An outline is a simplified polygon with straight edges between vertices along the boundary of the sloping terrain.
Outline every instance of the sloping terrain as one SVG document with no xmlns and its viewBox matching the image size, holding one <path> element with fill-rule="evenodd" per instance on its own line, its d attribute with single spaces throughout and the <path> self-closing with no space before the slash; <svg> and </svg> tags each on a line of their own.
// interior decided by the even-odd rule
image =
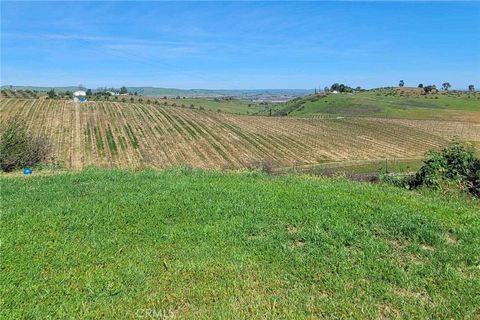
<svg viewBox="0 0 480 320">
<path fill-rule="evenodd" d="M 441 194 L 413 192 L 385 185 L 289 176 L 273 177 L 250 173 L 237 174 L 186 170 L 131 172 L 111 170 L 87 170 L 82 172 L 27 177 L 0 176 L 2 199 L 2 238 L 0 319 L 86 318 L 127 319 L 147 318 L 170 319 L 314 319 L 322 318 L 347 319 L 424 319 L 428 318 L 457 319 L 477 319 L 480 311 L 478 301 L 480 290 L 480 224 L 478 203 L 472 200 L 451 198 Z"/>
<path fill-rule="evenodd" d="M 394 118 L 466 121 L 480 123 L 480 92 L 443 92 L 425 95 L 421 89 L 403 88 L 386 88 L 359 92 L 334 94 L 334 93 L 312 95 L 293 100 L 283 105 L 275 106 L 275 114 L 299 116 L 335 117 L 339 116 L 360 117 L 383 117 Z"/>
<path fill-rule="evenodd" d="M 480 141 L 480 132 L 478 124 L 469 122 L 412 121 L 376 118 L 337 118 L 329 119 L 243 116 L 195 109 L 139 103 L 91 102 L 80 104 L 62 100 L 4 99 L 0 102 L 0 119 L 3 123 L 13 116 L 24 120 L 32 132 L 48 137 L 53 144 L 53 158 L 64 163 L 67 168 L 79 169 L 91 165 L 103 167 L 120 167 L 129 168 L 151 166 L 160 168 L 184 164 L 202 168 L 242 168 L 259 161 L 270 161 L 276 168 L 332 161 L 405 158 L 421 158 L 427 150 L 444 146 L 454 136 L 462 137 L 472 141 Z"/>
</svg>

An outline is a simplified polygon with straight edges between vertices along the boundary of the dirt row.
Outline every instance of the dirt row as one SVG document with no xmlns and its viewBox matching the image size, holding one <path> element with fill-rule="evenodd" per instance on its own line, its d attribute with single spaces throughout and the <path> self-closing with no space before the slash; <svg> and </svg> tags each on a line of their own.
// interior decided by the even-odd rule
<svg viewBox="0 0 480 320">
<path fill-rule="evenodd" d="M 442 121 L 441 126 L 436 121 L 355 118 L 341 119 L 317 119 L 243 116 L 177 107 L 109 102 L 74 103 L 70 101 L 3 99 L 0 103 L 0 120 L 3 122 L 12 117 L 21 117 L 33 133 L 48 137 L 53 145 L 54 158 L 61 161 L 67 168 L 80 169 L 87 166 L 135 168 L 148 166 L 160 168 L 181 165 L 205 168 L 230 169 L 248 167 L 259 161 L 268 161 L 279 167 L 313 164 L 326 161 L 368 160 L 386 158 L 415 158 L 421 156 L 428 150 L 446 145 L 452 137 L 463 137 L 470 140 L 480 141 L 480 130 L 472 123 Z"/>
</svg>

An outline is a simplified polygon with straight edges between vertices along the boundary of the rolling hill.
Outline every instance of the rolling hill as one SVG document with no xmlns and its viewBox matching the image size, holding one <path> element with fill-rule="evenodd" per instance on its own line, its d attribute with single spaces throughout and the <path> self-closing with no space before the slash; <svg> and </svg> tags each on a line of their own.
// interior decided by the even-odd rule
<svg viewBox="0 0 480 320">
<path fill-rule="evenodd" d="M 422 89 L 410 88 L 385 88 L 359 92 L 335 94 L 333 93 L 312 95 L 304 97 L 299 97 L 285 104 L 275 106 L 274 111 L 277 115 L 331 117 L 341 116 L 356 117 L 380 117 L 416 119 L 469 121 L 480 123 L 480 92 L 440 92 L 436 94 L 424 95 Z"/>
<path fill-rule="evenodd" d="M 375 118 L 331 118 L 327 119 L 236 115 L 169 105 L 149 103 L 90 102 L 79 104 L 63 100 L 3 99 L 0 103 L 0 119 L 2 123 L 13 117 L 21 118 L 33 133 L 47 137 L 52 142 L 54 158 L 68 168 L 79 169 L 89 166 L 130 168 L 149 167 L 161 168 L 182 165 L 204 168 L 229 169 L 244 168 L 259 162 L 268 162 L 275 167 L 287 167 L 337 161 L 390 159 L 397 158 L 421 158 L 427 150 L 442 147 L 456 136 L 475 142 L 480 142 L 480 124 L 471 122 L 435 121 Z"/>
</svg>

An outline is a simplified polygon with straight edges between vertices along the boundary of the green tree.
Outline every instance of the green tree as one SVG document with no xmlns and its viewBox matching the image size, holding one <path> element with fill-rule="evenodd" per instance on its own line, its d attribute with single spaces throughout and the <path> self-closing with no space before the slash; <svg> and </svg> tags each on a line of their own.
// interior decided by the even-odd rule
<svg viewBox="0 0 480 320">
<path fill-rule="evenodd" d="M 353 90 L 352 88 L 344 84 L 335 83 L 331 86 L 330 90 L 332 91 L 345 92 L 352 92 Z"/>
<path fill-rule="evenodd" d="M 424 87 L 423 88 L 423 89 L 425 93 L 426 94 L 431 93 L 433 91 L 434 87 L 435 86 L 429 85 Z"/>
<path fill-rule="evenodd" d="M 442 87 L 444 91 L 448 91 L 448 90 L 451 86 L 452 85 L 448 82 L 444 82 L 442 85 Z"/>
<path fill-rule="evenodd" d="M 404 87 L 404 83 L 405 85 L 404 80 L 400 80 L 399 85 L 399 87 Z"/>
<path fill-rule="evenodd" d="M 51 90 L 47 92 L 49 99 L 54 99 L 56 96 L 55 90 L 53 89 L 51 89 Z"/>
<path fill-rule="evenodd" d="M 418 86 L 418 88 L 423 88 L 424 87 L 422 83 L 421 82 Z"/>
<path fill-rule="evenodd" d="M 472 84 L 468 86 L 468 90 L 471 92 L 475 91 L 475 88 L 473 84 Z"/>
<path fill-rule="evenodd" d="M 128 89 L 124 86 L 123 85 L 120 89 L 120 94 L 127 94 L 128 93 Z"/>
</svg>

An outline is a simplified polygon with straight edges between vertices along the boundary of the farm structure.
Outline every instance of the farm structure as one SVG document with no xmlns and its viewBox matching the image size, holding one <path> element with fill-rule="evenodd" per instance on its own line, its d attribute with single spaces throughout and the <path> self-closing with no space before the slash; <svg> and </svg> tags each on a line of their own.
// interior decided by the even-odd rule
<svg viewBox="0 0 480 320">
<path fill-rule="evenodd" d="M 371 160 L 387 158 L 422 158 L 427 150 L 443 147 L 454 137 L 464 138 L 480 145 L 480 124 L 467 122 L 405 120 L 374 118 L 352 118 L 328 119 L 251 116 L 236 115 L 175 106 L 135 103 L 97 102 L 87 102 L 79 104 L 63 100 L 24 100 L 7 98 L 0 101 L 0 118 L 2 122 L 16 116 L 25 120 L 31 133 L 47 137 L 53 145 L 53 155 L 55 159 L 64 163 L 67 168 L 78 169 L 91 165 L 102 167 L 130 168 L 151 167 L 162 168 L 181 165 L 213 169 L 236 169 L 248 167 L 257 161 L 270 161 L 276 168 L 336 161 Z"/>
<path fill-rule="evenodd" d="M 86 96 L 86 92 L 82 90 L 78 90 L 73 93 L 74 98 L 73 99 L 74 102 L 85 102 L 87 101 Z"/>
</svg>

